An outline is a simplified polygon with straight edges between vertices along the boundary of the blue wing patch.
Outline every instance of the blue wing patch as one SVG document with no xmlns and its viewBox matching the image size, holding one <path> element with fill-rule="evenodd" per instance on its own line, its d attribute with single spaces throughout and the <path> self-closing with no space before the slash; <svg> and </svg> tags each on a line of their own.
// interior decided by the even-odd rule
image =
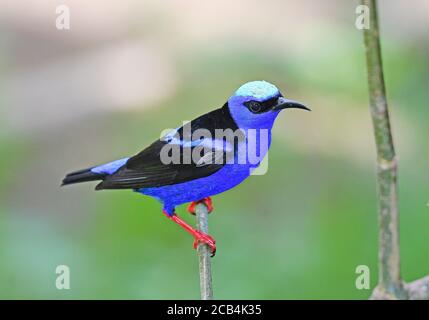
<svg viewBox="0 0 429 320">
<path fill-rule="evenodd" d="M 109 174 L 109 175 L 114 173 L 120 168 L 124 165 L 125 165 L 129 158 L 125 158 L 118 160 L 108 163 L 92 168 L 91 171 L 92 172 L 99 174 Z"/>
</svg>

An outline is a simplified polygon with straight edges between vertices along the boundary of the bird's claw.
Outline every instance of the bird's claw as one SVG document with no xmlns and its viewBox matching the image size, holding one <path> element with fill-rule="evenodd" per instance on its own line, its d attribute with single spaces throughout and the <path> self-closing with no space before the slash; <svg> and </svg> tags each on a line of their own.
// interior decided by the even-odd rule
<svg viewBox="0 0 429 320">
<path fill-rule="evenodd" d="M 216 251 L 216 243 L 215 239 L 210 236 L 210 235 L 200 232 L 196 230 L 195 234 L 194 235 L 195 238 L 193 246 L 196 250 L 198 246 L 201 243 L 203 243 L 210 247 L 211 253 L 211 257 L 213 257 L 215 255 Z"/>
<path fill-rule="evenodd" d="M 210 197 L 207 197 L 201 200 L 195 201 L 193 201 L 188 207 L 188 212 L 193 215 L 197 214 L 196 213 L 196 205 L 198 205 L 200 203 L 204 203 L 206 206 L 209 214 L 210 213 L 214 210 L 212 209 L 214 209 L 212 201 Z"/>
</svg>

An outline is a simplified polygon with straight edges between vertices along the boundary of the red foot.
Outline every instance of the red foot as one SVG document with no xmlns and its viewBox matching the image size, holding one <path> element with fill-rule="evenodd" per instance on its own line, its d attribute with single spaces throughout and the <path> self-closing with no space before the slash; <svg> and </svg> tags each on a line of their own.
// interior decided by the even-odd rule
<svg viewBox="0 0 429 320">
<path fill-rule="evenodd" d="M 212 257 L 215 255 L 216 251 L 216 242 L 210 235 L 203 233 L 198 230 L 195 229 L 189 225 L 179 217 L 175 214 L 171 215 L 171 216 L 165 212 L 163 213 L 170 219 L 179 225 L 192 235 L 193 235 L 195 240 L 193 246 L 195 250 L 197 248 L 199 243 L 204 243 L 209 246 L 211 251 Z"/>
<path fill-rule="evenodd" d="M 204 203 L 206 206 L 208 210 L 208 213 L 211 213 L 213 210 L 214 209 L 212 201 L 210 197 L 209 197 L 204 198 L 204 199 L 192 202 L 188 207 L 188 212 L 192 214 L 193 215 L 195 215 L 196 209 L 196 205 L 200 203 Z"/>
<path fill-rule="evenodd" d="M 194 243 L 193 245 L 194 249 L 197 249 L 199 243 L 204 243 L 210 247 L 211 253 L 211 257 L 213 257 L 215 255 L 216 251 L 216 241 L 210 235 L 200 232 L 197 230 L 195 230 L 194 238 L 195 237 Z"/>
</svg>

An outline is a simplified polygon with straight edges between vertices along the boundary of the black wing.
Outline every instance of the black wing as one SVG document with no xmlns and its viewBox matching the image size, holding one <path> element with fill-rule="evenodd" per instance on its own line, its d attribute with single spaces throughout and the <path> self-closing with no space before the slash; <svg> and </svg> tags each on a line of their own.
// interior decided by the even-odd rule
<svg viewBox="0 0 429 320">
<path fill-rule="evenodd" d="M 157 187 L 180 183 L 208 176 L 214 173 L 222 168 L 228 159 L 234 156 L 235 148 L 231 151 L 226 151 L 226 148 L 218 149 L 212 149 L 210 153 L 203 154 L 199 161 L 192 160 L 183 155 L 191 155 L 195 147 L 199 146 L 198 141 L 192 141 L 191 137 L 187 136 L 186 131 L 192 133 L 199 129 L 208 129 L 214 138 L 215 136 L 215 129 L 231 129 L 234 131 L 238 128 L 229 111 L 227 104 L 221 108 L 201 116 L 190 123 L 190 130 L 184 130 L 184 126 L 177 130 L 175 138 L 168 135 L 162 139 L 156 141 L 140 153 L 129 159 L 125 165 L 113 174 L 105 177 L 103 181 L 96 188 L 97 190 L 104 189 L 137 189 L 151 187 Z M 179 147 L 179 151 L 181 155 L 180 163 L 174 163 L 164 164 L 161 160 L 161 150 L 168 145 L 176 144 L 177 139 L 187 142 L 174 147 Z M 216 161 L 219 157 L 223 157 L 223 162 Z M 210 161 L 206 160 L 210 157 Z"/>
</svg>

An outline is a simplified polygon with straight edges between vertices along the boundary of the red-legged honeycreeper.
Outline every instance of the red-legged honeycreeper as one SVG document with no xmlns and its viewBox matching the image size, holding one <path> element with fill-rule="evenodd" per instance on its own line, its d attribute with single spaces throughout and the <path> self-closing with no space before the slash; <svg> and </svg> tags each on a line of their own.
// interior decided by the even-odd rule
<svg viewBox="0 0 429 320">
<path fill-rule="evenodd" d="M 243 84 L 222 107 L 201 116 L 164 136 L 133 157 L 125 158 L 101 165 L 73 172 L 66 175 L 61 185 L 98 180 L 102 181 L 96 186 L 96 190 L 109 189 L 131 189 L 142 194 L 151 196 L 163 203 L 163 213 L 194 236 L 194 249 L 199 242 L 207 243 L 214 255 L 216 248 L 215 241 L 212 237 L 193 228 L 176 215 L 175 207 L 183 203 L 192 202 L 188 209 L 193 214 L 197 203 L 204 202 L 210 211 L 213 209 L 210 197 L 230 189 L 244 181 L 259 164 L 268 151 L 271 141 L 271 130 L 274 122 L 281 110 L 289 108 L 309 109 L 300 103 L 284 98 L 276 86 L 264 81 L 254 81 Z"/>
</svg>

